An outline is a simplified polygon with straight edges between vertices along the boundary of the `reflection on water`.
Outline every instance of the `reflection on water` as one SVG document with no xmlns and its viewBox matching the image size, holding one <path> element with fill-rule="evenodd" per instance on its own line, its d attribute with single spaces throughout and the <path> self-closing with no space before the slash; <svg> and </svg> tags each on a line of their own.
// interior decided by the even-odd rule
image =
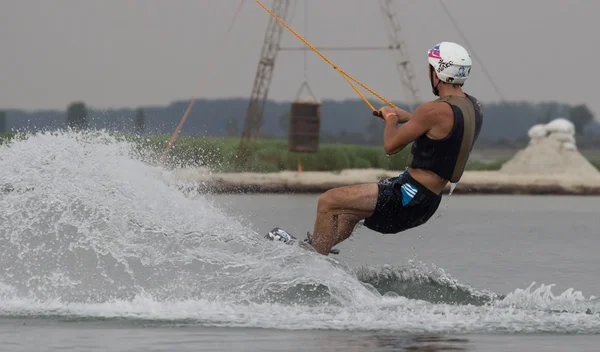
<svg viewBox="0 0 600 352">
<path fill-rule="evenodd" d="M 467 346 L 469 340 L 465 339 L 432 334 L 418 335 L 367 335 L 360 333 L 353 336 L 331 336 L 320 338 L 320 351 L 406 351 L 425 352 L 448 351 L 467 351 L 471 349 Z"/>
<path fill-rule="evenodd" d="M 411 342 L 417 343 L 406 348 L 406 350 L 415 351 L 447 351 L 451 350 L 456 351 L 465 351 L 469 350 L 464 345 L 469 342 L 467 339 L 454 338 L 448 337 L 444 337 L 440 335 L 425 335 L 414 337 Z"/>
</svg>

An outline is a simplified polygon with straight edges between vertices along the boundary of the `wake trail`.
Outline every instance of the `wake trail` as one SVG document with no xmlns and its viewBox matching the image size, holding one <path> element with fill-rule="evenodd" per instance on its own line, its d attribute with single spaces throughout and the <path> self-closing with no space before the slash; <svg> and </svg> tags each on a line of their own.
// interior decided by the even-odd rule
<svg viewBox="0 0 600 352">
<path fill-rule="evenodd" d="M 101 131 L 82 133 L 68 131 L 33 134 L 0 146 L 0 178 L 4 188 L 0 195 L 0 310 L 0 316 L 74 320 L 125 319 L 150 322 L 156 325 L 186 325 L 307 329 L 426 331 L 457 331 L 461 332 L 498 331 L 528 332 L 553 331 L 596 333 L 600 325 L 600 305 L 594 297 L 586 299 L 579 291 L 569 290 L 556 297 L 549 286 L 530 287 L 501 296 L 463 284 L 440 269 L 410 262 L 405 266 L 363 267 L 353 271 L 340 262 L 291 246 L 270 242 L 212 204 L 209 198 L 197 193 L 181 191 L 181 184 L 169 171 L 153 165 L 151 156 L 143 156 L 135 144 Z"/>
</svg>

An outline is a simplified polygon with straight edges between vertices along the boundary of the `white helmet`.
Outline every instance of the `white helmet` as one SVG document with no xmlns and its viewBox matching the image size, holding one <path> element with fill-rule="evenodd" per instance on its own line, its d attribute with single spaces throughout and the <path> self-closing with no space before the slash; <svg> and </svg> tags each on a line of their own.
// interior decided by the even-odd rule
<svg viewBox="0 0 600 352">
<path fill-rule="evenodd" d="M 428 62 L 434 69 L 439 79 L 444 82 L 452 84 L 463 84 L 466 80 L 471 71 L 472 61 L 468 52 L 461 45 L 451 42 L 440 42 L 428 51 Z"/>
</svg>

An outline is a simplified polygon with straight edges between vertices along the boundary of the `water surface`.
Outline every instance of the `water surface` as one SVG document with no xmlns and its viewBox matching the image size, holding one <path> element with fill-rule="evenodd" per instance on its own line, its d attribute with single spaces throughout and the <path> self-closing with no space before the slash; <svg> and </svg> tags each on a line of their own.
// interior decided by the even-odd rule
<svg viewBox="0 0 600 352">
<path fill-rule="evenodd" d="M 294 247 L 262 240 L 263 233 L 278 225 L 300 237 L 313 226 L 317 195 L 214 195 L 184 194 L 170 173 L 137 160 L 127 143 L 115 141 L 102 133 L 88 137 L 70 133 L 38 135 L 0 147 L 0 181 L 12 186 L 0 196 L 0 339 L 6 351 L 45 350 L 206 351 L 327 350 L 414 350 L 445 346 L 465 350 L 595 350 L 600 332 L 600 284 L 597 279 L 599 244 L 596 224 L 598 197 L 454 196 L 444 199 L 438 216 L 427 225 L 398 235 L 380 235 L 360 227 L 351 239 L 339 246 L 341 255 L 325 257 Z"/>
</svg>

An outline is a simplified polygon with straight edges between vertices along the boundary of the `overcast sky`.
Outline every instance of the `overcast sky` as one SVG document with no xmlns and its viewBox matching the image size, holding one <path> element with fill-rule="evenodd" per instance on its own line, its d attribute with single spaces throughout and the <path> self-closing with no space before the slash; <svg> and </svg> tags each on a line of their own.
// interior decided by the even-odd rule
<svg viewBox="0 0 600 352">
<path fill-rule="evenodd" d="M 253 0 L 246 0 L 232 31 L 210 76 L 212 81 L 199 85 L 213 54 L 217 50 L 240 0 L 2 0 L 0 4 L 1 81 L 0 107 L 28 109 L 53 108 L 64 109 L 71 101 L 82 100 L 94 108 L 126 107 L 167 104 L 175 100 L 187 99 L 200 89 L 201 97 L 248 97 L 251 91 L 269 15 Z M 418 85 L 422 99 L 433 99 L 427 78 L 426 51 L 439 41 L 455 41 L 464 45 L 480 57 L 506 100 L 535 101 L 556 100 L 569 103 L 586 103 L 600 116 L 600 101 L 596 88 L 600 66 L 594 61 L 600 54 L 597 36 L 600 31 L 600 0 L 444 0 L 473 47 L 468 47 L 450 22 L 438 0 L 395 0 L 394 5 L 397 10 L 410 57 L 418 76 Z M 308 28 L 304 27 L 304 0 L 297 0 L 289 25 L 315 46 L 380 46 L 388 43 L 378 2 L 374 0 L 308 0 Z M 394 53 L 387 51 L 323 51 L 335 64 L 386 98 L 393 100 L 406 99 L 394 61 Z M 341 76 L 312 51 L 308 55 L 308 84 L 320 99 L 358 98 L 356 94 Z M 303 52 L 280 51 L 278 55 L 269 97 L 278 100 L 294 99 L 304 76 Z M 486 102 L 500 100 L 477 60 L 464 90 Z M 281 46 L 303 46 L 302 42 L 285 28 Z M 271 8 L 272 1 L 264 0 L 263 4 Z"/>
</svg>

